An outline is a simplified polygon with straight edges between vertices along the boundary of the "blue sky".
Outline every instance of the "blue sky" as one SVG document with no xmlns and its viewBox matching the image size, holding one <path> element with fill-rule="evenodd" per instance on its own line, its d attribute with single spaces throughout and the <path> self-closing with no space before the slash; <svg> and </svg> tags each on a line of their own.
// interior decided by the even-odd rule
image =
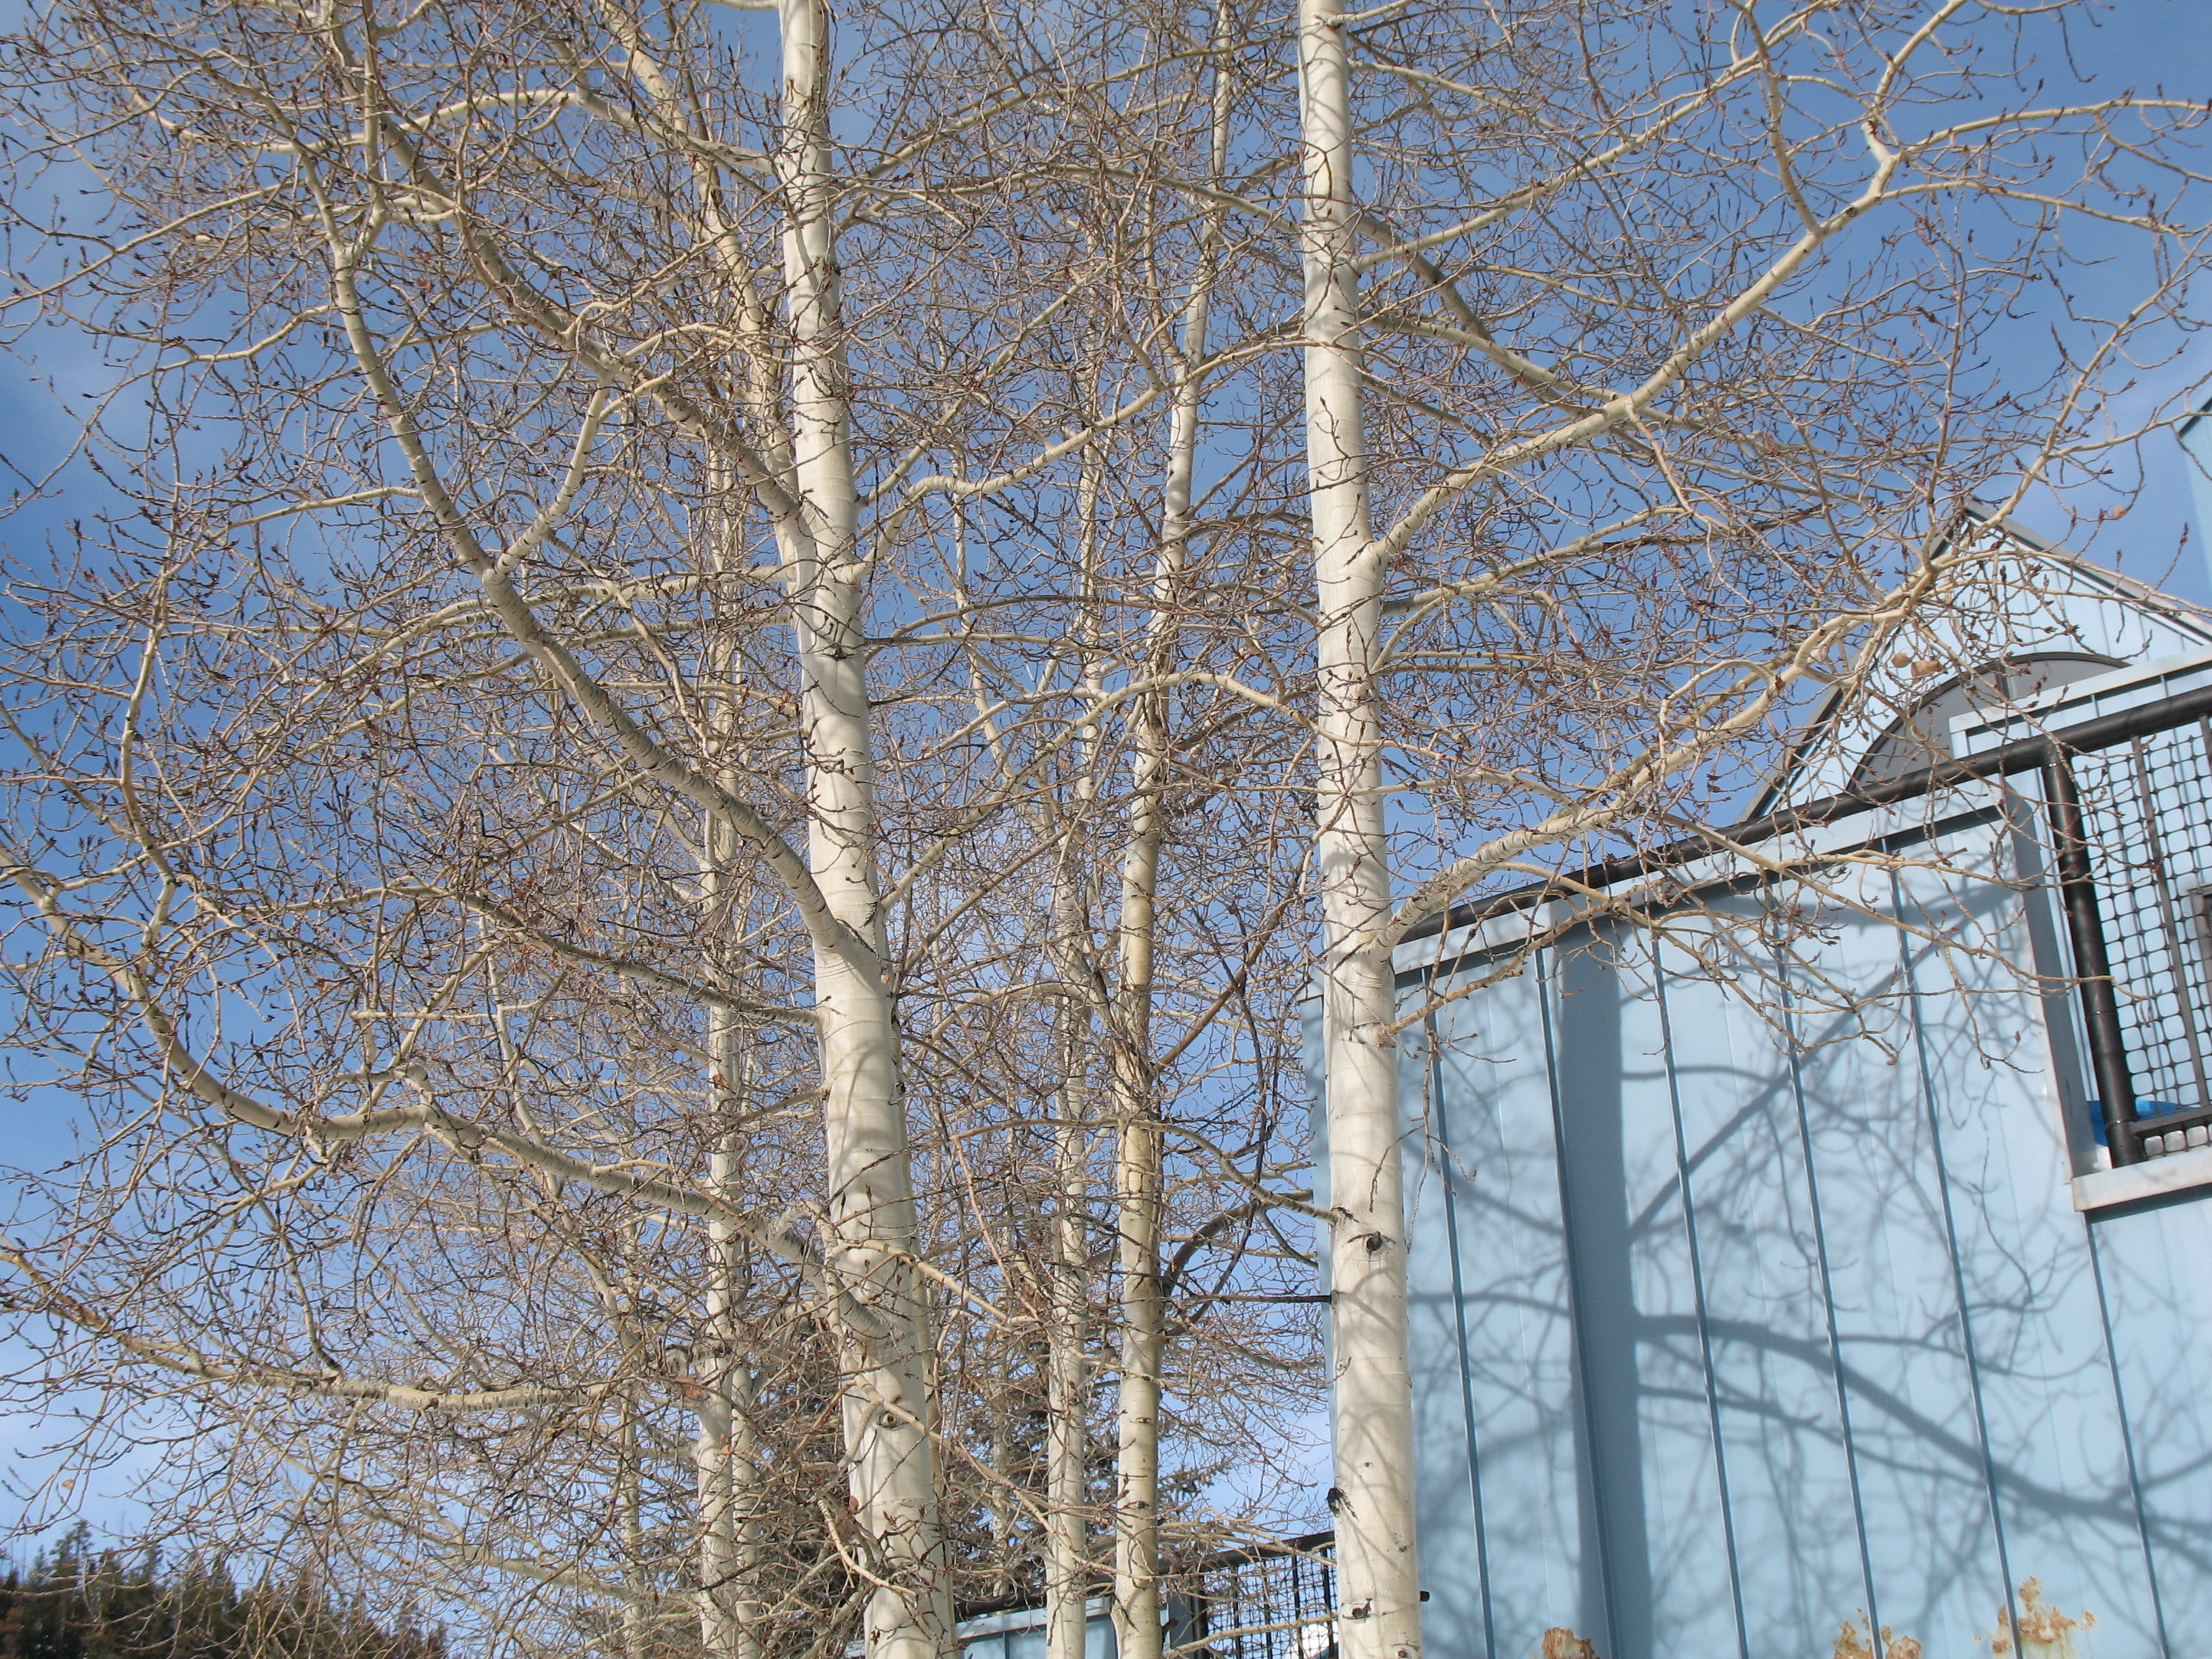
<svg viewBox="0 0 2212 1659">
<path fill-rule="evenodd" d="M 2072 40 L 2075 62 L 2109 93 L 2125 88 L 2200 99 L 2212 94 L 2212 0 L 2120 0 L 2097 27 L 2079 29 Z M 2173 439 L 2161 434 L 2143 453 L 2142 489 L 2126 517 L 2106 526 L 2085 550 L 2199 603 L 2212 605 L 2212 564 L 2205 558 L 2209 538 L 2200 531 L 2183 539 L 2196 512 L 2188 461 Z M 0 453 L 9 464 L 0 492 L 43 473 L 66 455 L 74 426 L 73 410 L 106 382 L 97 353 L 70 337 L 47 331 L 33 340 L 35 364 L 0 356 Z M 74 1146 L 66 1102 L 46 1098 L 27 1104 L 0 1104 L 0 1130 L 7 1138 L 6 1162 L 42 1167 L 68 1158 Z M 64 474 L 69 496 L 0 520 L 0 555 L 12 568 L 40 562 L 48 526 L 97 507 L 97 483 L 81 467 Z M 2150 373 L 2119 410 L 2148 405 L 2212 368 L 2212 337 L 2187 355 Z M 21 1419 L 0 1422 L 0 1459 L 12 1460 L 19 1480 L 40 1468 L 40 1425 Z M 97 1524 L 127 1522 L 131 1513 L 125 1474 L 114 1474 L 86 1508 Z M 2057 538 L 2068 534 L 2067 505 L 2045 495 L 2021 514 L 2031 527 Z M 0 1496 L 0 1522 L 14 1506 Z M 2039 303 L 2056 303 L 2048 287 Z"/>
<path fill-rule="evenodd" d="M 2118 0 L 2098 27 L 2077 29 L 2072 38 L 2075 63 L 2109 95 L 2123 89 L 2200 99 L 2212 97 L 2212 6 L 2204 0 Z M 2139 578 L 2156 581 L 2197 604 L 2212 604 L 2212 570 L 2202 528 L 2191 532 L 2185 549 L 2177 556 L 2185 527 L 2191 525 L 2197 508 L 2191 485 L 2191 469 L 2176 442 L 2160 438 L 2143 454 L 2142 492 L 2124 519 L 2109 526 L 2086 550 Z M 2144 376 L 2137 398 L 2124 402 L 2145 406 L 2212 370 L 2212 341 L 2200 341 L 2191 353 Z M 2022 513 L 2031 527 L 2056 537 L 2067 530 L 2067 515 L 2047 497 Z"/>
</svg>

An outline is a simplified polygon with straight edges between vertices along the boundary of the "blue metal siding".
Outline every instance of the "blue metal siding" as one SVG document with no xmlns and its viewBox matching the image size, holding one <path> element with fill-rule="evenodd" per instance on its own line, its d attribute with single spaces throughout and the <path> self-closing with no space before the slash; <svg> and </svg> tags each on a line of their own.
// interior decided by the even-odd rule
<svg viewBox="0 0 2212 1659">
<path fill-rule="evenodd" d="M 1432 1597 L 1424 1613 L 1428 1628 L 1459 1650 L 1490 1659 L 1490 1596 L 1478 1466 L 1466 1455 L 1475 1437 L 1476 1413 L 1463 1359 L 1472 1334 L 1462 1275 L 1464 1244 L 1458 1189 L 1465 1182 L 1464 1149 L 1454 1139 L 1460 1127 L 1438 1096 L 1439 1078 L 1429 1063 L 1434 1051 L 1425 1031 L 1416 1031 L 1407 1046 L 1420 1067 L 1431 1134 L 1419 1167 L 1410 1171 L 1409 1236 L 1413 1252 L 1425 1261 L 1441 1264 L 1441 1273 L 1425 1273 L 1409 1309 L 1418 1444 L 1454 1449 L 1465 1477 L 1428 1481 L 1420 1488 L 1420 1536 L 1467 1540 L 1460 1559 L 1445 1570 L 1424 1575 Z"/>
<path fill-rule="evenodd" d="M 1595 952 L 1571 952 L 1551 965 L 1557 1008 L 1559 1108 L 1589 1458 L 1611 1612 L 1612 1651 L 1729 1653 L 1738 1647 L 1727 1540 L 1719 1516 L 1719 1484 L 1697 1313 L 1697 1286 L 1680 1188 L 1662 1014 L 1649 974 Z"/>
<path fill-rule="evenodd" d="M 2145 1212 L 2099 1220 L 2092 1235 L 2137 1480 L 2141 1510 L 2156 1574 L 2156 1589 L 2169 1651 L 2179 1659 L 2200 1659 L 2212 1652 L 2212 1200 L 2183 1200 Z"/>
<path fill-rule="evenodd" d="M 988 1616 L 963 1621 L 955 1634 L 957 1650 L 963 1659 L 1044 1659 L 1048 1645 L 1046 1624 L 1042 1608 L 1030 1608 L 1004 1615 Z M 1085 1659 L 1114 1659 L 1116 1650 L 1110 1616 L 1094 1606 L 1085 1627 Z M 848 1653 L 866 1650 L 858 1644 Z"/>
<path fill-rule="evenodd" d="M 1481 1488 L 1484 1521 L 1480 1550 L 1472 1524 L 1424 1534 L 1422 1580 L 1438 1616 L 1448 1596 L 1462 1609 L 1476 1607 L 1486 1578 L 1496 1632 L 1485 1632 L 1478 1612 L 1427 1622 L 1439 1643 L 1465 1631 L 1454 1651 L 1486 1659 L 1525 1650 L 1524 1632 L 1603 1617 L 1603 1601 L 1586 1571 L 1571 1322 L 1547 1055 L 1536 978 L 1525 974 L 1484 992 L 1481 1000 L 1448 1006 L 1436 1015 L 1438 1122 L 1428 1145 L 1449 1138 L 1455 1177 L 1437 1195 L 1451 1205 L 1457 1249 L 1443 1255 L 1417 1246 L 1412 1255 L 1415 1296 L 1426 1304 L 1451 1297 L 1457 1279 L 1467 1340 L 1458 1355 L 1423 1357 L 1419 1375 L 1444 1378 L 1456 1370 L 1461 1429 L 1424 1442 L 1423 1504 L 1432 1490 Z M 1520 1039 L 1501 1043 L 1462 1040 L 1479 1007 Z"/>
<path fill-rule="evenodd" d="M 1817 1208 L 1828 1256 L 1827 1282 L 1850 1458 L 1866 1534 L 1868 1617 L 1942 1654 L 1971 1652 L 1977 1632 L 1993 1629 L 2007 1581 L 1989 1482 L 1948 1231 L 1940 1146 L 1923 1091 L 1912 1004 L 1902 994 L 1900 933 L 1875 920 L 1842 924 L 1814 964 L 1827 984 L 1877 1000 L 1856 1011 L 1806 1012 L 1799 1033 L 1814 1044 L 1796 1063 Z M 1860 879 L 1851 896 L 1878 915 L 1889 908 L 1889 877 L 1876 871 Z M 1814 973 L 1790 975 L 1806 1002 L 1813 1000 Z"/>
<path fill-rule="evenodd" d="M 2064 1179 L 2070 1165 L 2041 1048 L 2042 1001 L 1994 962 L 1917 941 L 1910 948 L 1928 1102 L 1948 1182 L 1951 1243 L 1974 1358 L 1986 1460 L 1994 1483 L 1999 1540 L 2014 1585 L 2033 1576 L 2051 1606 L 2098 1613 L 2101 1650 L 2154 1654 L 2160 1649 L 2142 1532 L 2136 1522 L 2124 1431 L 2086 1223 L 2073 1212 Z M 2030 947 L 2020 900 L 1994 883 L 1956 896 L 1922 893 L 1906 918 L 1961 936 L 2000 959 L 2027 960 Z"/>
<path fill-rule="evenodd" d="M 2038 1578 L 2046 1603 L 2097 1622 L 2072 1634 L 2082 1659 L 2193 1659 L 2212 1646 L 2212 1209 L 2191 1200 L 2088 1224 L 2073 1212 L 2044 1001 L 2005 964 L 2034 959 L 2024 900 L 2004 883 L 1868 870 L 1850 876 L 1827 925 L 1757 1000 L 1720 981 L 1751 970 L 1699 946 L 1695 922 L 1656 949 L 1644 933 L 1587 933 L 1437 1012 L 1406 1053 L 1408 1108 L 1421 1118 L 1410 1224 L 1428 1643 L 1437 1659 L 1529 1659 L 1554 1625 L 1592 1638 L 1604 1659 L 1683 1655 L 1821 1659 L 1844 1621 L 1884 1624 L 1935 1658 L 1984 1651 L 2023 1579 Z M 1955 835 L 1945 851 L 1996 861 L 2009 850 L 1998 826 Z"/>
<path fill-rule="evenodd" d="M 1755 1655 L 1821 1652 L 1832 1641 L 1841 1607 L 1864 1605 L 1863 1559 L 1822 1288 L 1821 1240 L 1814 1223 L 1796 1085 L 1775 1030 L 1679 947 L 1662 953 L 1674 1095 L 1680 1104 L 1681 1176 L 1694 1219 L 1711 1363 L 1705 1382 L 1717 1418 L 1729 1509 L 1712 1526 L 1732 1533 L 1743 1620 L 1739 1650 Z"/>
</svg>

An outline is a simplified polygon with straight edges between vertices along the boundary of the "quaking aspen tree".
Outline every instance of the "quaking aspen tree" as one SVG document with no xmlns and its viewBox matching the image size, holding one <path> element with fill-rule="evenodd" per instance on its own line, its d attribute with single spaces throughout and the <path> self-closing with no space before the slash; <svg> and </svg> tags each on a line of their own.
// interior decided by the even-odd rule
<svg viewBox="0 0 2212 1659">
<path fill-rule="evenodd" d="M 1315 605 L 1316 879 L 1320 898 L 1320 1053 L 1328 1117 L 1334 1515 L 1346 1659 L 1413 1659 L 1420 1648 L 1405 1279 L 1405 1168 L 1421 1133 L 1401 1094 L 1398 1037 L 1431 1011 L 1398 1006 L 1396 947 L 1500 882 L 1561 878 L 1578 862 L 1632 849 L 1726 811 L 1809 685 L 1863 684 L 1901 641 L 1930 638 L 1962 573 L 1993 550 L 1965 508 L 1978 489 L 2009 506 L 2130 439 L 2080 424 L 2148 320 L 2179 307 L 2194 258 L 2178 148 L 2200 118 L 2161 94 L 2069 99 L 2022 65 L 2059 41 L 2016 15 L 1960 0 L 1902 5 L 1351 8 L 1302 0 L 1297 13 L 1304 428 Z M 1976 352 L 2003 332 L 2002 304 L 2091 224 L 2130 250 L 2131 286 L 2048 356 L 1989 375 Z"/>
<path fill-rule="evenodd" d="M 10 339 L 76 396 L 50 472 L 20 465 L 0 621 L 10 1076 L 82 1141 L 20 1171 L 0 1249 L 15 1397 L 53 1413 L 86 1480 L 143 1437 L 177 1528 L 342 1565 L 529 1654 L 937 1659 L 963 1601 L 1043 1599 L 1052 1659 L 1077 1659 L 1088 1604 L 1109 1595 L 1124 1659 L 1163 1652 L 1165 1588 L 1207 1547 L 1334 1524 L 1346 1659 L 1411 1659 L 1420 1645 L 1404 1257 L 1409 1174 L 1436 1156 L 1406 1073 L 1399 969 L 1522 883 L 1599 906 L 1574 870 L 1730 817 L 1818 690 L 1910 705 L 1920 662 L 2027 640 L 2018 573 L 1992 524 L 2051 488 L 2124 493 L 2132 448 L 2191 407 L 2200 103 L 2081 83 L 2060 48 L 2087 0 L 2027 11 L 1959 0 L 1827 3 L 969 6 L 563 0 L 550 8 L 60 0 L 18 23 L 4 52 Z M 1317 989 L 1327 1167 L 1310 1170 L 1297 1005 Z M 1328 1396 L 1334 1473 L 1308 1481 L 1301 1424 Z"/>
</svg>

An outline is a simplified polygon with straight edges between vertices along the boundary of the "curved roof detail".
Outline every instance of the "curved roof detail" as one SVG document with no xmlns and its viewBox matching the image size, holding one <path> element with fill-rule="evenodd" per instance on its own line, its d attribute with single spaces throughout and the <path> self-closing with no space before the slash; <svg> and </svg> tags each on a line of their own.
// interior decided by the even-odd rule
<svg viewBox="0 0 2212 1659">
<path fill-rule="evenodd" d="M 1743 818 L 1755 817 L 1788 801 L 1808 799 L 1889 778 L 1950 755 L 1951 720 L 1971 712 L 2027 702 L 2061 685 L 2212 647 L 2212 614 L 2138 580 L 2089 562 L 2005 520 L 1994 522 L 2007 544 L 1993 560 L 2020 562 L 1977 597 L 1976 606 L 1940 619 L 1921 656 L 1875 665 L 1856 685 L 1832 687 L 1793 738 L 1784 761 L 1747 803 Z"/>
</svg>

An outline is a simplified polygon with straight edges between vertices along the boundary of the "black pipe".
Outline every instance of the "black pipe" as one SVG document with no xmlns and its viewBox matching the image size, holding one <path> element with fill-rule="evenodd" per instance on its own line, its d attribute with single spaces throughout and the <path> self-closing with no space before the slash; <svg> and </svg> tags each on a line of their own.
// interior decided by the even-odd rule
<svg viewBox="0 0 2212 1659">
<path fill-rule="evenodd" d="M 2041 766 L 2059 890 L 2068 927 L 2094 1077 L 2099 1091 L 2111 1158 L 2115 1168 L 2142 1161 L 2144 1155 L 2136 1125 L 2134 1095 L 2076 784 L 2066 753 L 2053 744 Z"/>
</svg>

